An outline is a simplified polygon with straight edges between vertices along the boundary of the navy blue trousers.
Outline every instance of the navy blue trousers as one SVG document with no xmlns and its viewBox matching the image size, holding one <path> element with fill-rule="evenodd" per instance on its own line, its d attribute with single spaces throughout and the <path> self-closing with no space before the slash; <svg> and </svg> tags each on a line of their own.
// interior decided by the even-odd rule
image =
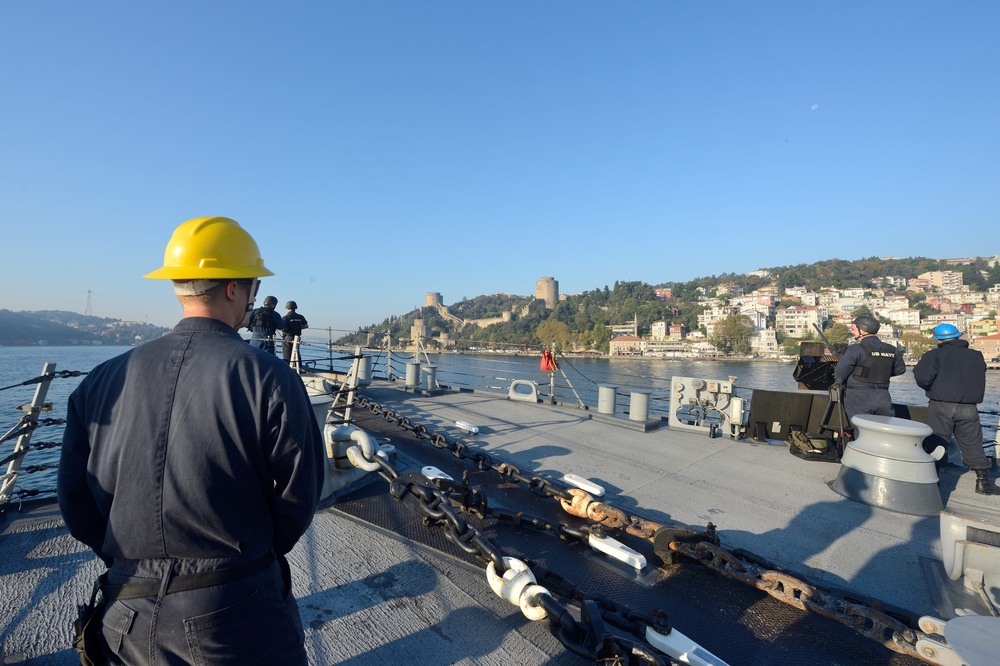
<svg viewBox="0 0 1000 666">
<path fill-rule="evenodd" d="M 967 467 L 973 470 L 986 470 L 992 466 L 983 449 L 983 433 L 979 417 L 977 405 L 930 400 L 928 410 L 927 423 L 936 435 L 949 442 L 953 433 L 961 451 L 963 461 Z"/>
<path fill-rule="evenodd" d="M 297 606 L 281 564 L 273 561 L 270 567 L 231 583 L 162 596 L 112 601 L 104 608 L 100 644 L 107 663 L 117 665 L 164 666 L 168 665 L 275 664 L 307 665 L 303 630 Z M 173 559 L 131 563 L 127 576 L 116 573 L 113 566 L 109 582 L 119 583 L 145 579 L 168 580 L 178 567 Z"/>
<path fill-rule="evenodd" d="M 890 416 L 894 415 L 891 397 L 888 389 L 877 388 L 873 389 L 848 387 L 845 392 L 843 401 L 845 411 L 849 419 L 858 414 L 864 414 Z"/>
</svg>

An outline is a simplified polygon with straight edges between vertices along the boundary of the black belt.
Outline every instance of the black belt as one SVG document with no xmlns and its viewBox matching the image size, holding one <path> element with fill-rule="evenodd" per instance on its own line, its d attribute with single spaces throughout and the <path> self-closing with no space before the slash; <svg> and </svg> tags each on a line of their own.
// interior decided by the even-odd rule
<svg viewBox="0 0 1000 666">
<path fill-rule="evenodd" d="M 165 595 L 234 582 L 264 569 L 272 562 L 273 556 L 270 551 L 257 558 L 236 566 L 224 569 L 177 576 L 169 581 Z M 100 588 L 106 600 L 142 598 L 158 596 L 162 585 L 161 581 L 140 581 L 121 584 L 108 584 L 106 572 L 99 577 Z"/>
<path fill-rule="evenodd" d="M 885 386 L 870 384 L 861 384 L 859 385 L 850 385 L 846 387 L 848 390 L 863 389 L 879 389 L 888 390 L 890 386 L 886 385 Z"/>
</svg>

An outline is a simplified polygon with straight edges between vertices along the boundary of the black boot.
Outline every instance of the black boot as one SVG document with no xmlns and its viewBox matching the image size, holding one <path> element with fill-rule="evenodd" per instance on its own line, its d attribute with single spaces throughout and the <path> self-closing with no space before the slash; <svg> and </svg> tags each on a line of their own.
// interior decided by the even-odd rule
<svg viewBox="0 0 1000 666">
<path fill-rule="evenodd" d="M 1000 487 L 996 486 L 990 479 L 988 474 L 988 470 L 975 470 L 977 477 L 975 491 L 977 494 L 992 495 L 1000 495 Z"/>
</svg>

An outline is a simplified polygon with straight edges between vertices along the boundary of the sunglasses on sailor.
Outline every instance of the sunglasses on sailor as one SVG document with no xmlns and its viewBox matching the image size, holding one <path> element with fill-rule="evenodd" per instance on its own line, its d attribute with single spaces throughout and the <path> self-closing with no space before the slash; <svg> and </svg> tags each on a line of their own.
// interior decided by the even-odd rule
<svg viewBox="0 0 1000 666">
<path fill-rule="evenodd" d="M 250 291 L 249 300 L 247 307 L 248 311 L 252 310 L 255 299 L 261 284 L 261 279 L 239 279 L 235 281 L 239 284 L 251 287 Z"/>
</svg>

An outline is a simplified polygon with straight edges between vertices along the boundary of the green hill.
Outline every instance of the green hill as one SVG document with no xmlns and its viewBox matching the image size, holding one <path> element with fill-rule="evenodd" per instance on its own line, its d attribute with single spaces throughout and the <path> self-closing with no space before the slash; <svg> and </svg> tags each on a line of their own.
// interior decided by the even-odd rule
<svg viewBox="0 0 1000 666">
<path fill-rule="evenodd" d="M 0 346 L 26 346 L 43 344 L 57 346 L 93 345 L 97 344 L 116 345 L 128 345 L 162 336 L 169 329 L 138 322 L 126 322 L 121 320 L 89 316 L 63 311 L 24 311 L 16 312 L 0 308 Z"/>
<path fill-rule="evenodd" d="M 430 339 L 446 333 L 456 349 L 511 346 L 540 347 L 539 327 L 549 321 L 546 338 L 564 339 L 565 344 L 606 352 L 610 336 L 609 325 L 624 325 L 636 320 L 640 334 L 648 333 L 653 322 L 665 321 L 669 324 L 683 324 L 692 330 L 698 329 L 697 317 L 703 310 L 696 301 L 715 295 L 719 285 L 735 286 L 749 293 L 761 287 L 773 284 L 782 289 L 799 285 L 813 291 L 823 288 L 874 287 L 881 278 L 894 277 L 908 280 L 928 271 L 947 270 L 962 272 L 965 283 L 973 290 L 984 290 L 990 285 L 1000 283 L 1000 265 L 990 267 L 983 258 L 968 266 L 955 266 L 937 259 L 921 258 L 873 258 L 852 261 L 833 259 L 813 263 L 767 268 L 764 275 L 726 274 L 703 277 L 685 282 L 665 282 L 655 285 L 638 282 L 618 282 L 568 297 L 551 310 L 529 297 L 513 297 L 502 294 L 465 299 L 448 307 L 450 313 L 464 319 L 497 317 L 505 311 L 511 311 L 511 319 L 482 328 L 473 324 L 460 325 L 444 319 L 434 308 L 424 307 L 397 318 L 393 317 L 340 339 L 344 344 L 364 344 L 372 332 L 373 339 L 391 333 L 394 339 L 408 341 L 414 319 L 421 317 L 428 326 Z M 669 288 L 673 295 L 667 300 L 657 300 L 654 288 Z"/>
</svg>

